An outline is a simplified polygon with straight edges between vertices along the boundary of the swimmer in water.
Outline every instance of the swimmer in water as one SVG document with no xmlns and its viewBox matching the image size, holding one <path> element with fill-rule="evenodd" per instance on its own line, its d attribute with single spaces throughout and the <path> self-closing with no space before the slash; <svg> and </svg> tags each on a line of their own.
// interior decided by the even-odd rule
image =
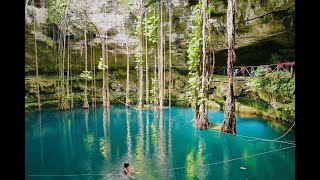
<svg viewBox="0 0 320 180">
<path fill-rule="evenodd" d="M 141 172 L 136 172 L 132 170 L 129 169 L 129 163 L 125 162 L 127 163 L 124 163 L 123 170 L 124 174 L 132 178 L 136 178 L 133 176 L 129 174 L 133 173 L 139 174 Z"/>
</svg>

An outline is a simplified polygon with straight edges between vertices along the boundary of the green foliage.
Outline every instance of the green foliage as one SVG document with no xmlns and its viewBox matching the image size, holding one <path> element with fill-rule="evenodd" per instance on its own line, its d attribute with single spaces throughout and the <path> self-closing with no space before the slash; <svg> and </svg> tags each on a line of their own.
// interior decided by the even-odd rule
<svg viewBox="0 0 320 180">
<path fill-rule="evenodd" d="M 156 96 L 157 98 L 158 96 L 158 87 L 157 83 L 158 85 L 158 80 L 156 78 L 152 78 L 151 80 L 152 88 L 150 91 L 151 98 L 150 99 L 152 102 Z"/>
<path fill-rule="evenodd" d="M 247 85 L 249 85 L 253 89 L 263 95 L 264 95 L 265 100 L 271 102 L 271 104 L 275 109 L 285 111 L 292 113 L 294 113 L 295 109 L 295 93 L 294 95 L 295 87 L 295 80 L 292 78 L 290 78 L 290 74 L 288 72 L 278 71 L 280 72 L 268 73 L 266 72 L 265 68 L 258 68 L 255 75 L 259 76 L 258 78 L 254 78 L 250 79 Z"/>
<path fill-rule="evenodd" d="M 89 31 L 95 31 L 95 29 L 91 23 L 91 21 L 86 14 L 87 8 L 87 4 L 86 0 L 55 0 L 51 0 L 49 6 L 48 14 L 49 20 L 48 18 L 49 23 L 52 23 L 56 25 L 61 28 L 65 28 L 61 25 L 63 24 L 67 26 L 66 27 L 69 33 L 71 33 L 76 36 L 80 36 L 76 33 L 81 33 L 80 37 L 81 37 L 83 32 L 81 31 L 77 31 L 77 29 Z"/>
<path fill-rule="evenodd" d="M 199 4 L 194 7 L 192 14 L 195 16 L 193 16 L 191 29 L 192 31 L 189 35 L 190 39 L 191 38 L 187 52 L 188 52 L 188 59 L 187 63 L 189 67 L 188 70 L 189 70 L 189 74 L 187 75 L 191 76 L 188 81 L 189 86 L 187 94 L 189 101 L 191 101 L 197 97 L 198 95 L 197 90 L 198 86 L 197 82 L 198 83 L 200 78 L 198 74 L 198 68 L 200 60 L 201 46 L 202 42 L 201 29 L 202 22 L 201 17 L 201 10 L 200 12 L 201 5 Z"/>
<path fill-rule="evenodd" d="M 158 19 L 155 13 L 153 15 L 149 16 L 147 14 L 147 18 L 146 22 L 144 19 L 143 23 L 145 27 L 144 33 L 147 35 L 149 41 L 153 43 L 156 43 L 157 41 L 157 31 L 158 23 Z"/>
<path fill-rule="evenodd" d="M 211 4 L 208 4 L 206 11 L 207 14 L 211 14 L 213 12 L 214 8 L 215 7 Z"/>
<path fill-rule="evenodd" d="M 49 3 L 48 18 L 49 16 L 49 23 L 52 23 L 58 26 L 59 26 L 63 19 L 64 14 L 65 12 L 66 4 L 66 0 L 50 0 Z"/>
<path fill-rule="evenodd" d="M 139 45 L 137 45 L 134 51 L 135 52 L 134 54 L 136 65 L 135 69 L 138 71 L 139 70 L 139 66 L 143 63 L 142 55 L 143 51 L 143 49 L 141 49 Z M 140 38 L 141 36 L 141 31 L 142 33 L 141 28 L 142 28 L 141 23 L 142 25 L 141 20 L 142 22 L 141 18 L 143 17 L 139 16 L 138 15 L 138 19 L 135 19 L 134 21 L 133 30 L 134 28 L 134 33 L 137 37 L 139 39 L 139 43 L 142 43 Z"/>
<path fill-rule="evenodd" d="M 100 58 L 98 66 L 98 69 L 103 70 L 104 70 L 109 67 L 105 65 L 105 62 L 103 58 Z"/>
<path fill-rule="evenodd" d="M 92 76 L 90 76 L 91 72 L 92 71 L 84 71 L 80 74 L 80 78 L 87 80 L 92 80 Z"/>
</svg>

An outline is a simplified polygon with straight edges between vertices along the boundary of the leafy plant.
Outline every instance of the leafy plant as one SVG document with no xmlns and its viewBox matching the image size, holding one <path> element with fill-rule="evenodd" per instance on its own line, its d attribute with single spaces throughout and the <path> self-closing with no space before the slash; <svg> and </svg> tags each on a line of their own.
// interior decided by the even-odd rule
<svg viewBox="0 0 320 180">
<path fill-rule="evenodd" d="M 146 33 L 149 41 L 153 43 L 156 43 L 157 41 L 157 31 L 158 23 L 158 19 L 155 13 L 148 17 L 147 15 L 147 20 L 145 21 L 143 21 L 143 23 L 145 27 L 144 33 Z"/>
<path fill-rule="evenodd" d="M 291 113 L 295 111 L 295 93 L 294 95 L 295 87 L 295 80 L 292 78 L 290 78 L 290 73 L 281 71 L 271 73 L 267 73 L 266 68 L 258 68 L 255 74 L 259 77 L 250 79 L 247 85 L 249 86 L 261 95 L 264 100 L 270 102 L 271 106 L 275 109 L 285 111 Z"/>
<path fill-rule="evenodd" d="M 189 86 L 188 88 L 188 92 L 186 93 L 189 100 L 190 102 L 198 96 L 197 89 L 198 87 L 197 82 L 198 84 L 200 78 L 198 73 L 198 69 L 200 60 L 201 44 L 202 44 L 201 27 L 202 23 L 201 16 L 201 9 L 200 11 L 201 5 L 199 4 L 194 7 L 192 14 L 193 14 L 193 16 L 191 29 L 191 33 L 189 35 L 190 39 L 191 38 L 187 52 L 188 52 L 188 59 L 187 63 L 189 67 L 188 69 L 189 71 L 188 75 L 191 76 L 188 81 Z"/>
<path fill-rule="evenodd" d="M 84 71 L 80 74 L 80 78 L 88 80 L 91 80 L 92 78 L 92 76 L 90 76 L 91 72 L 92 71 Z"/>
<path fill-rule="evenodd" d="M 103 70 L 107 68 L 109 67 L 103 64 L 106 62 L 104 61 L 103 58 L 100 58 L 98 66 L 98 69 Z"/>
</svg>

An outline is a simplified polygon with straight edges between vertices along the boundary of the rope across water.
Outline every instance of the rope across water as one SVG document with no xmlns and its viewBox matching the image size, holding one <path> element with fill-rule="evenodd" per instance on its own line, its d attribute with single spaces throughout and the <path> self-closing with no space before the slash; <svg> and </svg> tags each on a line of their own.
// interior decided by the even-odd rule
<svg viewBox="0 0 320 180">
<path fill-rule="evenodd" d="M 295 123 L 287 130 L 288 131 L 279 137 L 274 139 L 267 139 L 255 137 L 243 135 L 237 134 L 235 136 L 245 141 L 255 141 L 259 140 L 263 141 L 274 142 L 287 144 L 294 145 L 296 144 L 291 141 L 277 141 L 280 139 L 286 135 L 286 134 L 290 132 L 290 131 L 295 125 Z M 232 135 L 229 133 L 227 133 L 219 131 L 214 130 L 214 131 L 222 133 Z M 133 107 L 129 105 L 129 107 L 130 107 L 136 110 L 137 112 L 138 110 L 138 109 Z M 152 114 L 147 112 L 143 112 L 150 115 L 154 115 Z M 121 101 L 116 99 L 118 101 L 121 103 L 125 104 L 125 103 Z M 250 140 L 244 139 L 245 138 L 250 138 Z"/>
<path fill-rule="evenodd" d="M 243 156 L 226 160 L 215 162 L 201 165 L 197 164 L 200 166 L 204 167 L 205 166 L 209 166 L 224 163 L 230 162 L 242 159 L 249 158 L 262 155 L 267 154 L 274 152 L 280 151 L 288 149 L 295 148 L 295 146 L 288 146 L 290 147 L 286 147 L 273 150 L 260 153 L 253 154 L 251 155 Z M 42 177 L 49 176 L 103 176 L 112 175 L 112 173 L 108 174 L 41 174 L 30 174 L 25 176 L 38 176 Z M 177 167 L 173 168 L 163 169 L 148 171 L 143 171 L 139 174 L 145 174 L 153 172 L 167 171 L 171 170 L 184 169 L 187 167 L 185 166 L 181 166 L 183 167 Z"/>
<path fill-rule="evenodd" d="M 203 167 L 205 166 L 209 166 L 224 163 L 230 162 L 242 159 L 249 158 L 262 155 L 284 150 L 288 149 L 295 148 L 295 144 L 291 141 L 277 141 L 280 139 L 290 132 L 290 130 L 294 127 L 295 123 L 294 123 L 288 131 L 279 137 L 274 139 L 267 139 L 254 137 L 242 135 L 236 134 L 238 135 L 233 135 L 229 133 L 222 132 L 214 130 L 214 131 L 225 134 L 231 135 L 239 138 L 240 139 L 247 141 L 256 141 L 258 140 L 270 142 L 274 142 L 288 144 L 293 145 L 291 146 L 277 149 L 255 154 L 244 156 L 239 157 L 221 161 L 205 164 L 196 164 Z M 100 173 L 90 173 L 86 174 L 29 174 L 25 176 L 29 176 L 48 177 L 65 177 L 70 176 L 68 177 L 85 176 L 109 176 L 115 174 L 115 173 L 104 174 Z M 167 171 L 171 170 L 184 169 L 187 167 L 185 166 L 181 166 L 183 167 L 178 167 L 166 169 L 161 169 L 149 171 L 142 171 L 141 174 L 145 174 L 153 172 Z M 129 106 L 137 111 L 138 111 L 138 109 L 133 107 L 129 105 Z M 151 113 L 142 111 L 147 114 L 152 115 Z M 251 140 L 243 139 L 244 138 L 251 138 Z M 122 103 L 124 103 L 119 100 L 116 100 Z M 115 171 L 120 171 L 118 170 L 112 170 Z"/>
</svg>

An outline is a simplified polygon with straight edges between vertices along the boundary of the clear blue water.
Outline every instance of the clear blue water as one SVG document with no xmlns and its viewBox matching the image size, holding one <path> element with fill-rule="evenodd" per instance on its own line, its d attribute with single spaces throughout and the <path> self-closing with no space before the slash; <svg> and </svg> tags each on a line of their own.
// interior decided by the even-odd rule
<svg viewBox="0 0 320 180">
<path fill-rule="evenodd" d="M 87 110 L 80 108 L 64 112 L 53 109 L 43 109 L 41 113 L 35 112 L 26 112 L 25 117 L 25 169 L 26 179 L 131 179 L 124 176 L 121 170 L 124 162 L 130 162 L 130 167 L 141 173 L 132 175 L 139 179 L 245 179 L 277 179 L 284 180 L 295 179 L 295 148 L 289 144 L 261 141 L 252 141 L 227 134 L 223 134 L 213 130 L 198 130 L 192 125 L 193 109 L 185 107 L 177 107 L 167 108 L 163 111 L 143 110 L 139 112 L 131 108 L 126 109 L 123 105 L 112 105 L 109 110 L 99 107 L 95 110 L 91 108 Z M 286 132 L 288 128 L 274 122 L 255 117 L 246 118 L 237 115 L 237 134 L 272 139 L 279 137 Z M 219 123 L 223 122 L 223 111 L 217 110 L 209 110 L 208 116 L 210 121 Z M 295 132 L 289 132 L 281 141 L 295 141 Z"/>
</svg>

